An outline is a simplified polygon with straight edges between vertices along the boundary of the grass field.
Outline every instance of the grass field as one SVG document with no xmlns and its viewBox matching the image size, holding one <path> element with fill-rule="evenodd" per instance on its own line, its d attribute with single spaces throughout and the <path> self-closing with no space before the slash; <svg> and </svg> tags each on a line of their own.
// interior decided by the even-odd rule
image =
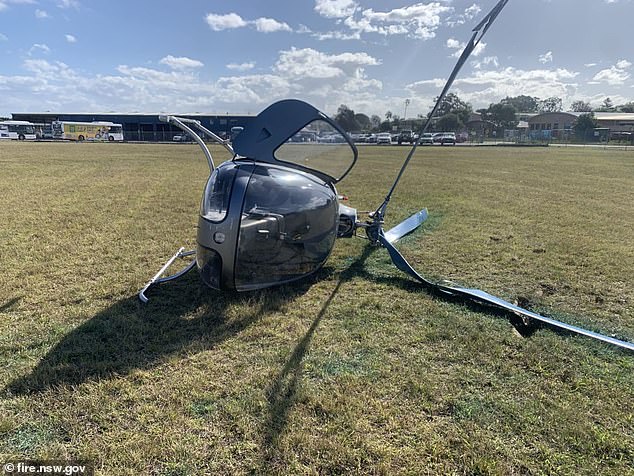
<svg viewBox="0 0 634 476">
<path fill-rule="evenodd" d="M 300 474 L 517 474 L 634 475 L 634 355 L 602 343 L 541 328 L 523 338 L 505 316 L 429 294 L 393 267 L 385 250 L 369 248 L 364 240 L 340 240 L 326 266 L 316 276 L 298 284 L 247 294 L 223 294 L 204 288 L 195 273 L 151 291 L 149 305 L 139 305 L 135 294 L 180 245 L 194 245 L 200 195 L 207 173 L 205 160 L 194 145 L 0 143 L 0 462 L 13 458 L 80 459 L 93 462 L 99 475 Z M 634 152 L 564 148 L 429 147 L 420 149 L 388 210 L 388 227 L 425 206 L 431 213 L 426 225 L 398 245 L 406 258 L 425 276 L 480 288 L 548 315 L 607 334 L 634 341 Z M 360 211 L 379 205 L 405 154 L 405 147 L 362 147 L 358 166 L 338 187 Z"/>
</svg>

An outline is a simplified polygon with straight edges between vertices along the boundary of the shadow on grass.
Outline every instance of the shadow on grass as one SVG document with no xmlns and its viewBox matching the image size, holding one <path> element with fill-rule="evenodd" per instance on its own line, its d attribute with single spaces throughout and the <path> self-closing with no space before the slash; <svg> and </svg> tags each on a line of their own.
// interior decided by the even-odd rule
<svg viewBox="0 0 634 476">
<path fill-rule="evenodd" d="M 12 382 L 4 389 L 5 393 L 20 395 L 43 391 L 49 388 L 62 385 L 74 385 L 128 373 L 133 370 L 151 368 L 161 362 L 167 356 L 181 352 L 186 352 L 188 348 L 208 349 L 243 331 L 264 316 L 278 310 L 296 297 L 306 292 L 314 281 L 325 277 L 332 271 L 327 268 L 321 270 L 314 276 L 298 283 L 245 294 L 216 292 L 202 285 L 196 273 L 191 273 L 180 280 L 156 288 L 148 304 L 142 305 L 135 296 L 117 302 L 80 325 L 69 333 L 42 359 L 31 373 Z M 238 317 L 228 317 L 226 312 L 229 307 L 236 304 L 244 307 L 247 311 Z"/>
<path fill-rule="evenodd" d="M 313 337 L 318 327 L 332 302 L 337 295 L 342 285 L 353 278 L 367 274 L 364 268 L 366 260 L 376 248 L 368 246 L 364 250 L 363 254 L 341 273 L 336 285 L 311 324 L 307 332 L 295 347 L 288 360 L 267 391 L 268 409 L 268 416 L 263 431 L 264 436 L 263 447 L 263 469 L 270 470 L 275 464 L 275 460 L 279 439 L 287 424 L 290 411 L 296 400 L 297 391 L 301 378 L 303 366 L 303 360 L 308 350 Z"/>
<path fill-rule="evenodd" d="M 21 297 L 17 297 L 8 301 L 4 304 L 0 306 L 0 313 L 7 311 L 11 308 L 21 300 Z"/>
</svg>

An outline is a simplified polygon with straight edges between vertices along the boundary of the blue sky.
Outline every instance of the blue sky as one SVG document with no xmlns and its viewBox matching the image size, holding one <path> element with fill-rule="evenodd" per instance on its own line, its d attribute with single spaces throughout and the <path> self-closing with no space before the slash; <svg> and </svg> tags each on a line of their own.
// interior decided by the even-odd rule
<svg viewBox="0 0 634 476">
<path fill-rule="evenodd" d="M 406 99 L 410 100 L 407 117 L 428 112 L 473 26 L 490 10 L 497 0 L 380 1 L 376 0 L 187 0 L 180 2 L 157 0 L 109 0 L 105 2 L 82 0 L 0 0 L 0 116 L 16 112 L 152 112 L 257 113 L 273 101 L 290 97 L 303 99 L 332 115 L 342 103 L 361 113 L 384 115 L 387 110 L 403 117 Z M 461 72 L 453 90 L 478 109 L 507 96 L 525 94 L 539 97 L 560 96 L 567 107 L 573 100 L 584 100 L 597 105 L 608 95 L 616 104 L 634 100 L 634 50 L 629 32 L 634 18 L 634 0 L 510 0 L 480 48 Z"/>
</svg>

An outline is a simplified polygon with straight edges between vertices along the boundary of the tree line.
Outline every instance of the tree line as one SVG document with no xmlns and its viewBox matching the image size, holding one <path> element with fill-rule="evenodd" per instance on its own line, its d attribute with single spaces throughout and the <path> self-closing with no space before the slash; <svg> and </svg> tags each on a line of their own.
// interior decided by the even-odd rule
<svg viewBox="0 0 634 476">
<path fill-rule="evenodd" d="M 563 100 L 558 97 L 551 97 L 544 99 L 525 95 L 506 97 L 499 102 L 490 104 L 488 108 L 482 108 L 475 111 L 480 114 L 482 120 L 491 123 L 496 129 L 511 129 L 518 126 L 518 113 L 532 113 L 559 112 L 563 111 Z M 414 119 L 402 118 L 388 110 L 385 114 L 385 121 L 377 115 L 368 116 L 362 113 L 357 113 L 347 106 L 341 104 L 334 118 L 347 132 L 360 131 L 388 131 L 407 128 L 415 130 L 420 130 L 431 112 L 424 116 L 420 114 Z M 462 100 L 454 93 L 450 93 L 445 96 L 437 111 L 435 118 L 430 126 L 432 131 L 458 131 L 463 129 L 474 111 L 469 103 Z M 599 107 L 593 108 L 589 103 L 582 100 L 574 101 L 571 106 L 571 111 L 586 113 L 576 122 L 585 127 L 596 127 L 596 121 L 593 116 L 593 112 L 617 112 L 634 113 L 634 101 L 615 106 L 608 96 Z"/>
</svg>

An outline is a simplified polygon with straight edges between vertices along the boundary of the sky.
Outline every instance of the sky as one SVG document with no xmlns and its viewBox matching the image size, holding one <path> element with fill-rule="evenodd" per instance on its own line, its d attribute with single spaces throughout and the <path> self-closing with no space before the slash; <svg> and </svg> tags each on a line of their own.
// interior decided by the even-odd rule
<svg viewBox="0 0 634 476">
<path fill-rule="evenodd" d="M 210 113 L 255 114 L 279 99 L 300 98 L 332 116 L 343 103 L 358 113 L 414 117 L 428 112 L 473 28 L 498 0 L 440 0 L 419 2 L 404 0 L 187 0 L 180 2 L 161 0 L 0 0 L 0 117 L 16 112 L 79 112 Z M 634 14 L 634 0 L 510 0 L 455 82 L 452 91 L 477 109 L 511 96 L 562 97 L 565 109 L 576 99 L 598 105 L 608 96 L 615 105 L 634 100 L 634 50 L 629 32 Z"/>
</svg>

